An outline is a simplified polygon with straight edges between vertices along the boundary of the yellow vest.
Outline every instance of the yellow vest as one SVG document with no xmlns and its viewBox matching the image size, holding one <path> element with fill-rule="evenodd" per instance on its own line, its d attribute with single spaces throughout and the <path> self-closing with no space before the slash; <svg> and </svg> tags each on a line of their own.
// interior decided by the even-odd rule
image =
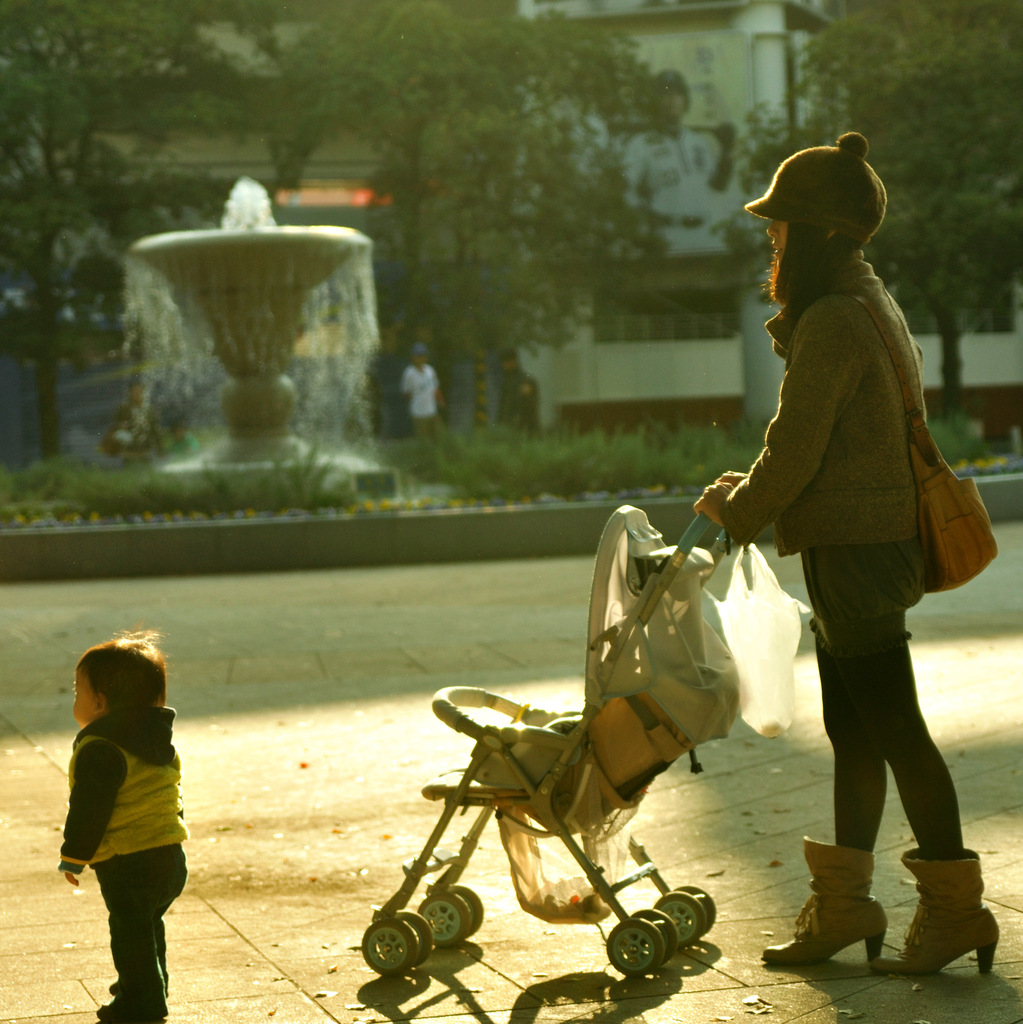
<svg viewBox="0 0 1023 1024">
<path fill-rule="evenodd" d="M 93 864 L 109 859 L 115 855 L 124 855 L 162 846 L 180 843 L 189 838 L 189 832 L 181 816 L 182 804 L 180 785 L 181 773 L 180 759 L 176 753 L 173 762 L 167 765 L 154 765 L 137 757 L 118 745 L 114 744 L 125 759 L 127 767 L 126 776 L 117 793 L 111 817 L 99 847 L 88 863 Z M 68 776 L 72 789 L 75 781 L 75 767 L 78 756 L 86 744 L 102 738 L 88 735 L 76 747 L 70 760 Z"/>
</svg>

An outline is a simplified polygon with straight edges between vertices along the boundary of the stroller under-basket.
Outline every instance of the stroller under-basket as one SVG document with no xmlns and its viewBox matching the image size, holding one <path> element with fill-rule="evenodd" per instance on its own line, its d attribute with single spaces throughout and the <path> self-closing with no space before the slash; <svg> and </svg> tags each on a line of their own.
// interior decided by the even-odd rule
<svg viewBox="0 0 1023 1024">
<path fill-rule="evenodd" d="M 624 505 L 609 518 L 597 550 L 590 600 L 584 708 L 577 713 L 544 711 L 474 687 L 452 687 L 436 693 L 432 710 L 447 725 L 475 740 L 468 766 L 429 781 L 422 795 L 445 804 L 442 814 L 420 854 L 404 864 L 405 883 L 375 914 L 361 944 L 366 963 L 381 976 L 403 975 L 426 961 L 433 948 L 457 945 L 481 926 L 484 910 L 478 894 L 459 883 L 489 821 L 496 815 L 520 906 L 532 915 L 557 923 L 595 923 L 613 913 L 618 920 L 607 937 L 608 959 L 625 976 L 641 976 L 708 932 L 715 919 L 712 896 L 697 886 L 671 887 L 625 828 L 653 779 L 687 751 L 696 772 L 695 745 L 728 734 L 739 707 L 736 668 L 723 641 L 703 620 L 701 590 L 726 551 L 727 539 L 722 532 L 708 550 L 696 546 L 712 524 L 700 515 L 675 547 L 667 547 L 642 510 Z M 626 911 L 617 894 L 642 879 L 649 879 L 661 894 L 652 908 Z M 438 846 L 456 813 L 472 807 L 480 811 L 455 852 Z M 406 909 L 424 879 L 428 886 L 416 913 Z M 620 875 L 629 854 L 638 867 L 625 876 Z"/>
</svg>

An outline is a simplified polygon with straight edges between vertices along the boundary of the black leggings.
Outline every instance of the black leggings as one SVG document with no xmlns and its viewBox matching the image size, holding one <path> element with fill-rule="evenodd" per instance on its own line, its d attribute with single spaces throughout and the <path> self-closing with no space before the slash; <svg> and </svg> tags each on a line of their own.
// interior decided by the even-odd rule
<svg viewBox="0 0 1023 1024">
<path fill-rule="evenodd" d="M 922 860 L 955 860 L 963 856 L 961 827 L 956 792 L 949 770 L 931 737 L 920 710 L 909 648 L 905 644 L 880 653 L 854 657 L 836 657 L 818 647 L 817 658 L 822 688 L 824 724 L 835 753 L 834 794 L 837 844 L 873 852 L 884 808 L 887 780 L 886 762 L 891 768 L 902 803 L 920 850 Z"/>
</svg>

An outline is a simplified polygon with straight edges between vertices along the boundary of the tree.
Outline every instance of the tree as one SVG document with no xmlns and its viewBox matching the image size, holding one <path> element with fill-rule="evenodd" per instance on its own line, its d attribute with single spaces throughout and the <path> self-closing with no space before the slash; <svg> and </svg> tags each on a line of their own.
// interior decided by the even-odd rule
<svg viewBox="0 0 1023 1024">
<path fill-rule="evenodd" d="M 804 81 L 811 114 L 803 128 L 785 133 L 790 152 L 807 144 L 833 143 L 839 133 L 853 129 L 867 135 L 871 148 L 868 158 L 885 182 L 889 199 L 886 221 L 871 247 L 885 278 L 898 287 L 904 305 L 922 304 L 934 318 L 942 340 L 943 414 L 962 409 L 962 361 L 960 343 L 966 311 L 1003 302 L 1023 261 L 1023 174 L 1014 144 L 1023 127 L 1019 96 L 1023 94 L 1023 7 L 1015 0 L 863 0 L 856 15 L 836 23 L 809 43 Z M 778 132 L 766 145 L 771 155 L 778 155 Z"/>
<path fill-rule="evenodd" d="M 63 358 L 81 358 L 95 342 L 95 322 L 118 319 L 122 278 L 120 255 L 126 242 L 206 207 L 212 194 L 205 181 L 182 177 L 158 159 L 160 146 L 174 130 L 202 131 L 231 121 L 239 75 L 208 31 L 222 19 L 251 13 L 267 5 L 261 0 L 163 0 L 156 4 L 142 0 L 0 0 L 0 268 L 19 285 L 19 301 L 8 304 L 0 338 L 0 352 L 35 364 L 43 457 L 59 455 L 59 422 L 56 392 L 57 368 Z"/>
<path fill-rule="evenodd" d="M 377 164 L 371 183 L 379 200 L 372 226 L 376 258 L 394 269 L 377 280 L 384 318 L 399 319 L 410 334 L 423 325 L 431 329 L 439 362 L 481 348 L 546 343 L 569 336 L 567 322 L 576 311 L 575 282 L 592 283 L 650 243 L 625 200 L 620 170 L 611 140 L 631 120 L 648 75 L 623 40 L 561 19 L 466 18 L 436 0 L 351 0 L 341 5 L 331 32 L 322 24 L 299 46 L 314 45 L 328 103 L 312 98 L 301 117 L 281 124 L 272 140 L 281 178 L 295 173 L 290 154 L 308 152 L 312 140 L 340 130 L 369 148 Z M 278 89 L 294 94 L 289 82 L 310 83 L 296 50 L 277 50 Z"/>
</svg>

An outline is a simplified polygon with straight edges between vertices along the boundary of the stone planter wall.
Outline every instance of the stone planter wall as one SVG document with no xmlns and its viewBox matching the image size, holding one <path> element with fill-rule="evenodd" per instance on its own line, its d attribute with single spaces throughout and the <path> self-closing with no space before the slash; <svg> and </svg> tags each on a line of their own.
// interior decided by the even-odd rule
<svg viewBox="0 0 1023 1024">
<path fill-rule="evenodd" d="M 582 555 L 594 553 L 606 519 L 624 501 L 614 500 L 519 507 L 368 514 L 332 518 L 252 519 L 133 525 L 24 528 L 0 531 L 0 581 L 19 581 L 231 573 Z M 977 482 L 994 522 L 1023 519 L 1023 475 L 980 478 Z M 635 499 L 669 543 L 680 537 L 692 518 L 690 498 Z"/>
</svg>

